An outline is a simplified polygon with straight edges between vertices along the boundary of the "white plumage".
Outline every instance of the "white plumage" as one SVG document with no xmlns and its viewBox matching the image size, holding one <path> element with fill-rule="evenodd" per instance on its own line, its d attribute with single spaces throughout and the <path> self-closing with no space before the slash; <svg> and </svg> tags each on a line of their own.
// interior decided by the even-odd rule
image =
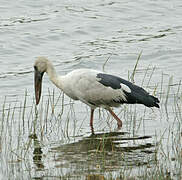
<svg viewBox="0 0 182 180">
<path fill-rule="evenodd" d="M 155 106 L 158 107 L 159 100 L 153 96 L 149 95 L 144 89 L 116 76 L 111 75 L 103 72 L 90 69 L 78 69 L 71 72 L 63 76 L 58 76 L 51 62 L 43 57 L 39 57 L 35 62 L 34 66 L 35 74 L 35 88 L 36 104 L 38 104 L 40 100 L 41 94 L 41 90 L 42 78 L 45 71 L 53 83 L 67 95 L 71 98 L 75 100 L 79 100 L 91 107 L 91 111 L 90 124 L 92 132 L 94 134 L 93 125 L 93 115 L 95 107 L 102 107 L 108 110 L 117 121 L 118 125 L 118 129 L 122 127 L 122 122 L 113 112 L 110 107 L 118 107 L 124 103 L 138 103 L 143 104 L 149 107 Z"/>
<path fill-rule="evenodd" d="M 126 99 L 122 90 L 123 89 L 112 89 L 111 87 L 107 87 L 99 83 L 100 78 L 97 78 L 97 74 L 101 73 L 103 73 L 98 71 L 89 69 L 79 69 L 71 72 L 64 76 L 63 77 L 64 85 L 63 83 L 62 89 L 67 95 L 76 100 L 80 100 L 87 104 L 93 108 L 97 108 L 95 107 L 101 106 L 105 108 L 110 108 L 110 106 L 119 106 L 119 104 L 117 104 L 112 101 L 113 99 L 117 100 L 119 98 L 125 100 L 127 100 Z"/>
</svg>

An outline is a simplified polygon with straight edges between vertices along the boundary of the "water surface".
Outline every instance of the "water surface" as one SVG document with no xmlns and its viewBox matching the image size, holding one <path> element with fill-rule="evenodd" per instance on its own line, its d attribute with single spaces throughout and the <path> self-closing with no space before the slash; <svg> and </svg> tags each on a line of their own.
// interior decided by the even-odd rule
<svg viewBox="0 0 182 180">
<path fill-rule="evenodd" d="M 41 1 L 23 1 L 19 0 L 15 2 L 1 0 L 0 5 L 0 77 L 1 83 L 0 88 L 1 108 L 0 113 L 1 127 L 1 135 L 0 156 L 2 161 L 0 175 L 5 178 L 14 179 L 46 177 L 52 178 L 61 177 L 80 178 L 84 179 L 96 174 L 107 177 L 111 173 L 113 177 L 117 177 L 132 164 L 126 160 L 134 157 L 133 161 L 141 165 L 148 164 L 152 166 L 155 160 L 154 146 L 156 145 L 156 137 L 160 139 L 162 135 L 166 141 L 170 140 L 169 146 L 163 149 L 171 152 L 172 142 L 169 137 L 171 128 L 179 136 L 179 121 L 181 105 L 181 90 L 178 85 L 181 79 L 182 55 L 181 41 L 182 37 L 181 6 L 181 1 L 177 0 L 171 1 L 128 1 L 87 1 L 83 0 L 73 1 Z M 109 58 L 104 70 L 118 75 L 128 80 L 128 73 L 132 72 L 137 58 L 140 52 L 142 52 L 141 58 L 139 62 L 135 79 L 136 84 L 144 86 L 149 92 L 153 93 L 156 86 L 156 94 L 161 100 L 161 110 L 145 109 L 142 105 L 125 107 L 115 111 L 124 121 L 123 134 L 115 135 L 120 143 L 118 145 L 116 139 L 110 141 L 109 147 L 117 145 L 115 149 L 105 149 L 106 154 L 99 153 L 98 144 L 103 140 L 95 140 L 96 148 L 90 150 L 87 139 L 90 135 L 89 120 L 89 108 L 78 102 L 74 102 L 65 97 L 64 102 L 64 111 L 62 115 L 62 93 L 52 116 L 50 96 L 54 88 L 55 100 L 59 97 L 60 93 L 50 82 L 46 75 L 43 84 L 43 99 L 42 106 L 39 106 L 39 118 L 34 125 L 35 115 L 33 80 L 33 64 L 37 56 L 46 56 L 53 62 L 59 74 L 64 74 L 74 69 L 84 67 L 102 70 L 104 62 Z M 96 132 L 101 133 L 105 137 L 107 133 L 116 132 L 116 122 L 104 111 L 98 110 L 95 115 L 95 120 L 94 124 Z M 121 148 L 121 143 L 125 147 L 137 147 L 131 154 Z M 86 146 L 86 150 L 79 149 L 80 153 L 75 150 L 75 146 L 82 147 L 82 143 Z M 127 139 L 133 137 L 149 137 L 145 139 L 134 140 Z M 168 99 L 167 97 L 169 84 L 171 85 Z M 50 109 L 46 118 L 47 105 Z M 64 154 L 71 149 L 70 154 Z M 35 157 L 37 149 L 39 156 Z M 136 165 L 136 172 L 140 172 Z M 89 152 L 89 156 L 84 155 Z M 82 161 L 85 163 L 75 163 Z"/>
</svg>

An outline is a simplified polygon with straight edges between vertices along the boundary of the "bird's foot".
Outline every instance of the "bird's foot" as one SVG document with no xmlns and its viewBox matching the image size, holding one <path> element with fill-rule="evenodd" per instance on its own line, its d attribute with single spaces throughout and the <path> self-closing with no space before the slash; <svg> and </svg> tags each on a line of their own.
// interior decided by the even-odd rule
<svg viewBox="0 0 182 180">
<path fill-rule="evenodd" d="M 118 128 L 119 129 L 123 128 L 122 127 L 122 121 L 121 120 L 117 122 Z"/>
<path fill-rule="evenodd" d="M 91 131 L 92 135 L 95 135 L 94 129 L 92 125 L 91 127 Z"/>
</svg>

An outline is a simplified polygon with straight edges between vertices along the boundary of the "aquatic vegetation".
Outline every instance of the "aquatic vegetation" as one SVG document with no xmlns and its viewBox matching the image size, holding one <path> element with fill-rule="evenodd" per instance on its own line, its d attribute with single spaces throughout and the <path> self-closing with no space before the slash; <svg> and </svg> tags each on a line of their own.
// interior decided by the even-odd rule
<svg viewBox="0 0 182 180">
<path fill-rule="evenodd" d="M 18 179 L 35 179 L 42 178 L 49 179 L 53 178 L 78 179 L 163 179 L 181 178 L 181 166 L 182 162 L 181 153 L 181 145 L 182 99 L 181 82 L 175 82 L 173 77 L 163 74 L 161 76 L 160 84 L 153 83 L 152 77 L 157 68 L 150 66 L 144 70 L 138 69 L 139 62 L 138 59 L 132 73 L 128 72 L 128 77 L 134 82 L 137 73 L 142 73 L 143 77 L 141 85 L 160 98 L 161 104 L 160 110 L 155 111 L 151 109 L 147 110 L 145 107 L 141 106 L 139 108 L 134 105 L 125 105 L 116 113 L 123 118 L 124 126 L 122 131 L 116 131 L 114 121 L 111 116 L 100 109 L 97 112 L 97 118 L 95 122 L 97 124 L 96 135 L 91 135 L 90 132 L 87 116 L 84 112 L 89 112 L 89 109 L 81 103 L 72 101 L 62 93 L 55 90 L 48 89 L 47 94 L 43 96 L 40 106 L 36 107 L 34 98 L 32 98 L 32 92 L 25 91 L 23 101 L 18 98 L 13 102 L 9 101 L 8 97 L 5 97 L 0 108 L 0 159 L 2 163 L 0 165 L 0 176 L 3 177 Z"/>
</svg>

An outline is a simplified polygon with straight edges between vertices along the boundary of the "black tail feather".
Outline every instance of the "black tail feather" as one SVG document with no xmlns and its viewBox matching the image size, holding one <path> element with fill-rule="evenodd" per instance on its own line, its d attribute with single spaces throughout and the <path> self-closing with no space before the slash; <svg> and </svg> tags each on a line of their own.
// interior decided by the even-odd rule
<svg viewBox="0 0 182 180">
<path fill-rule="evenodd" d="M 150 105 L 149 107 L 154 107 L 152 106 L 159 108 L 160 108 L 159 104 L 157 103 L 160 103 L 159 99 L 151 95 L 149 96 L 151 97 L 153 101 Z"/>
<path fill-rule="evenodd" d="M 126 102 L 125 100 L 121 100 L 119 101 L 120 103 L 135 104 L 135 103 L 139 104 L 143 104 L 148 107 L 155 107 L 160 108 L 159 104 L 157 103 L 161 103 L 160 102 L 158 98 L 148 94 L 144 89 L 140 88 L 140 91 L 134 91 L 131 93 L 129 93 L 125 91 L 124 92 L 126 96 Z"/>
</svg>

